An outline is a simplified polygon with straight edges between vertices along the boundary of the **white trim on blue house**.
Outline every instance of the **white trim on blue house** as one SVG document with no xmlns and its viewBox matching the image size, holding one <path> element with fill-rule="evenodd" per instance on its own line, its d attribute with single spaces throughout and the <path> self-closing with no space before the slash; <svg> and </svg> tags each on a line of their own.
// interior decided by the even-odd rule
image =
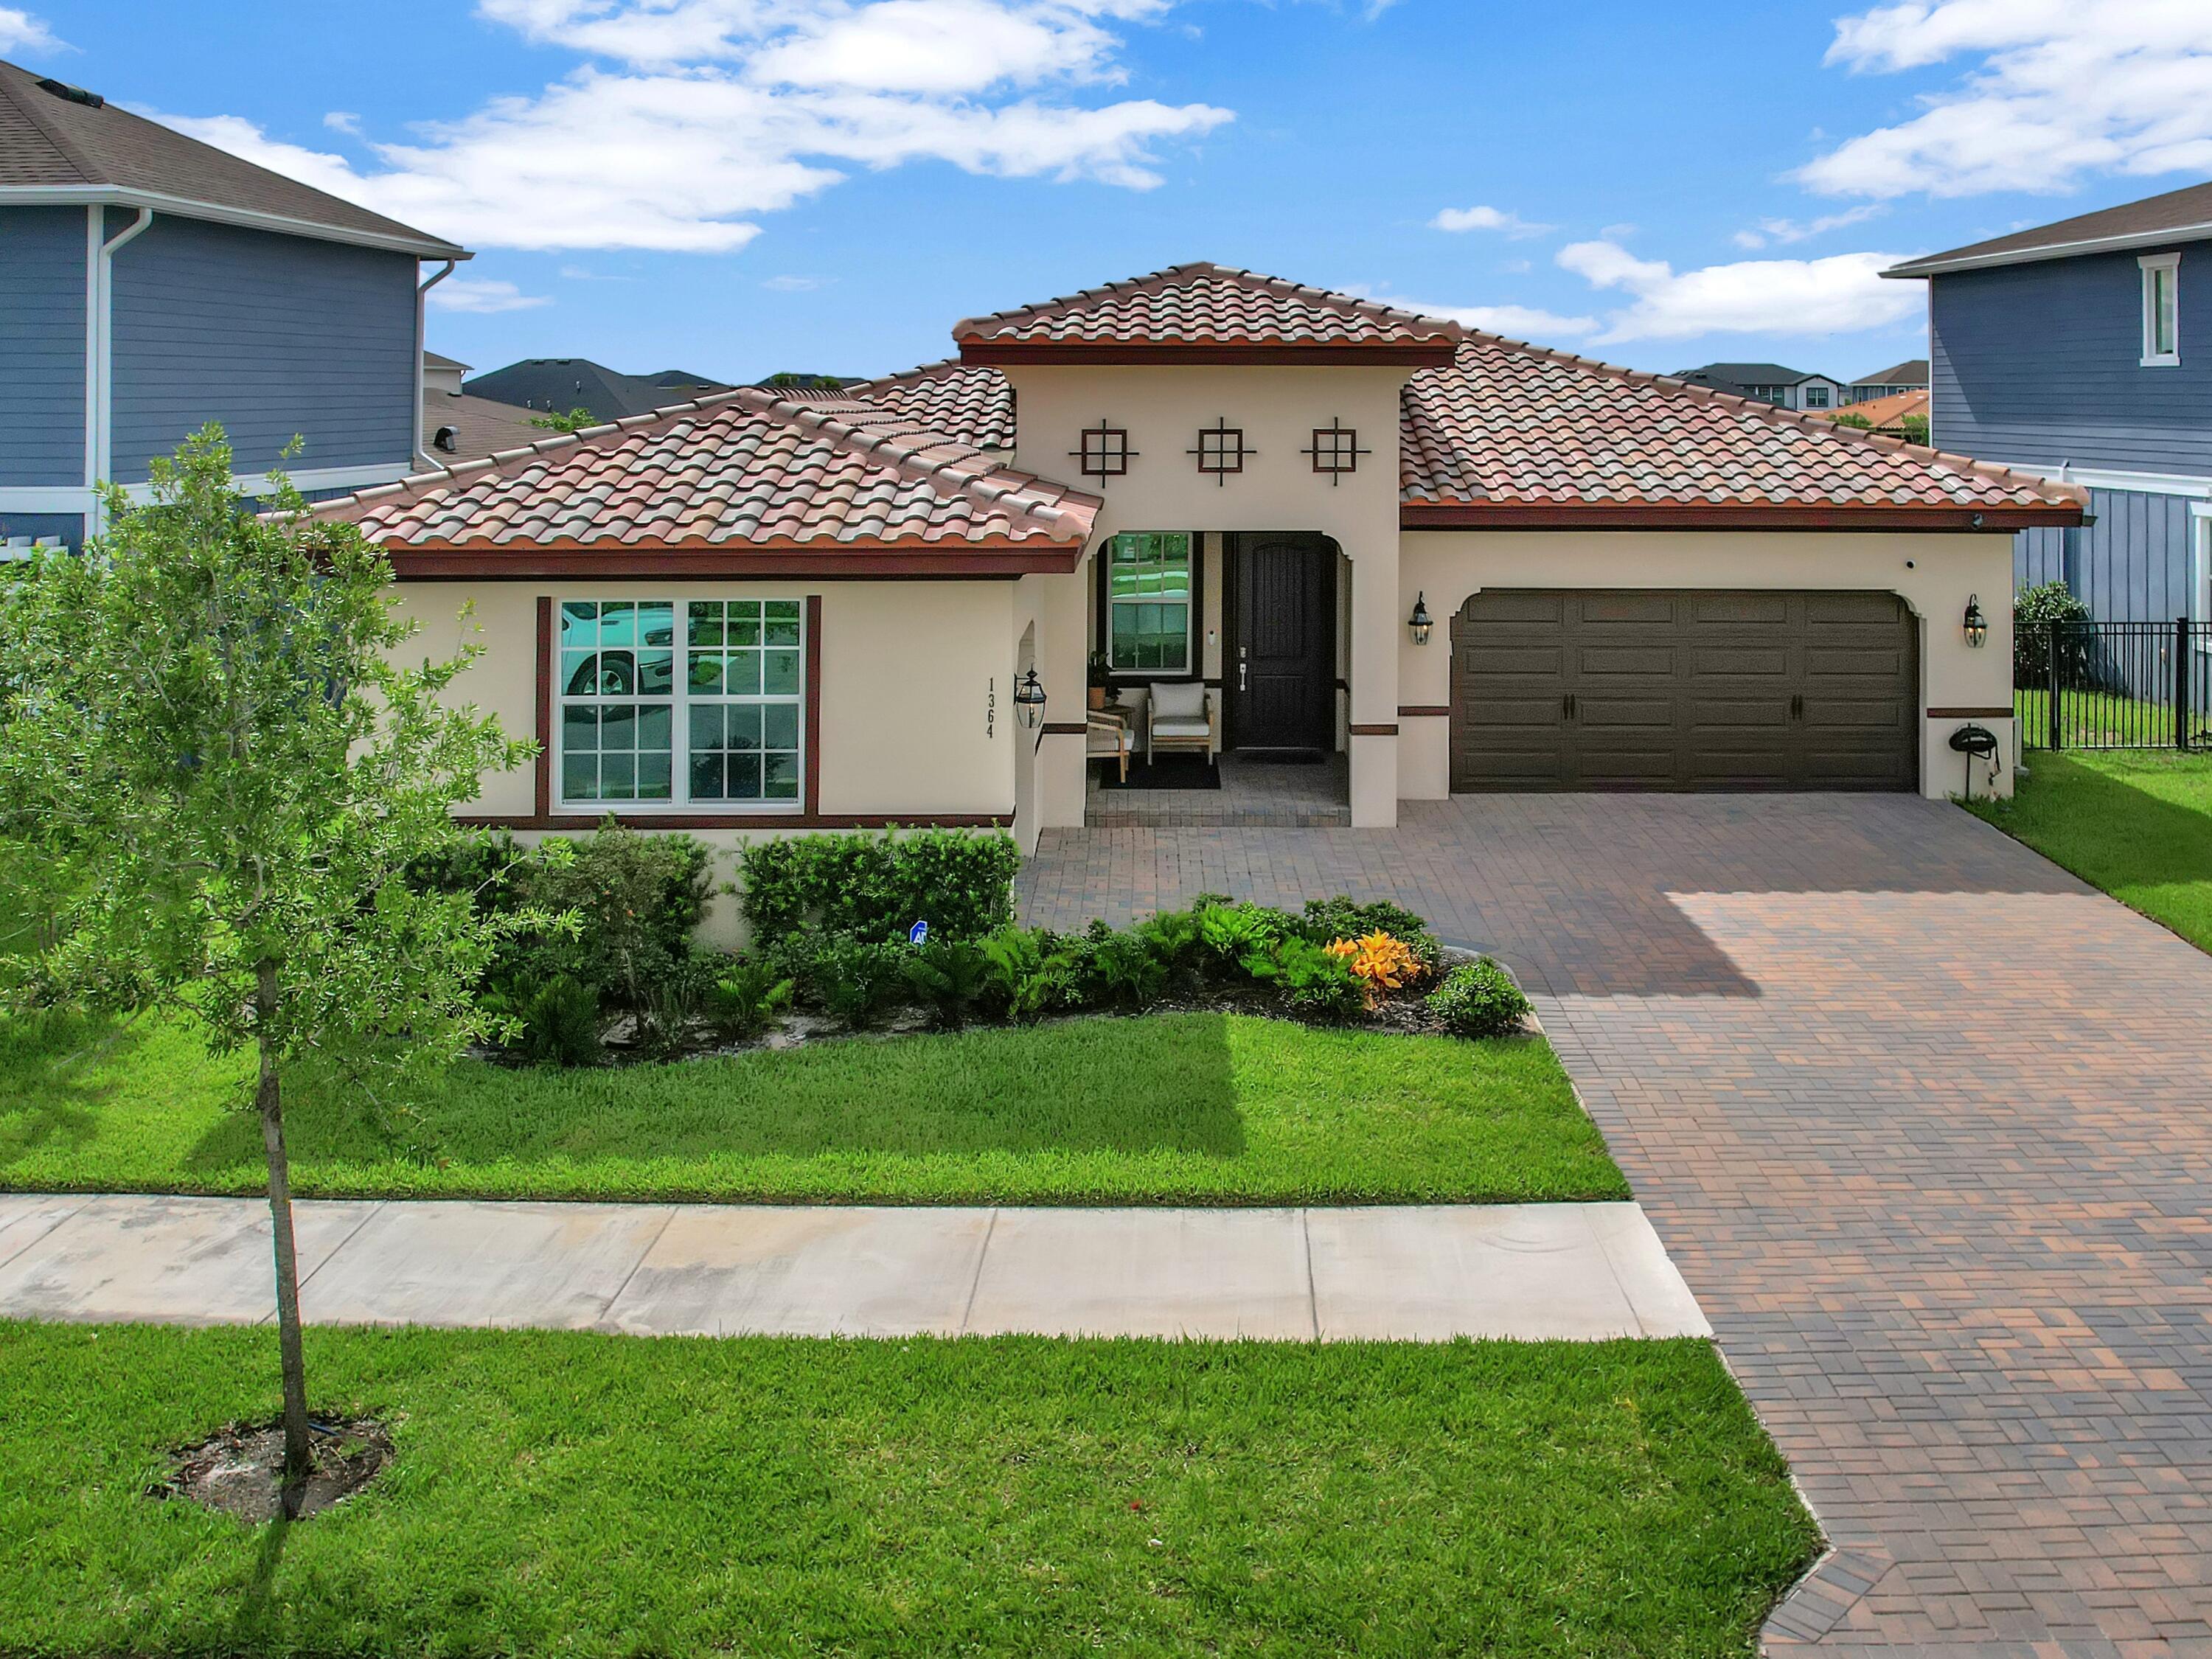
<svg viewBox="0 0 2212 1659">
<path fill-rule="evenodd" d="M 0 206 L 110 206 L 161 212 L 226 224 L 412 254 L 420 258 L 465 260 L 474 257 L 469 251 L 434 240 L 338 228 L 290 216 L 227 207 L 158 192 L 113 185 L 0 185 Z"/>
<path fill-rule="evenodd" d="M 99 505 L 99 494 L 94 488 L 70 486 L 0 486 L 0 514 L 21 513 L 82 514 L 88 519 L 88 534 L 92 532 Z M 305 492 L 363 489 L 398 480 L 415 470 L 404 461 L 301 470 L 287 474 L 295 487 Z M 232 488 L 245 495 L 259 495 L 265 487 L 265 473 L 238 473 L 232 477 Z M 125 496 L 135 502 L 150 499 L 150 483 L 125 485 Z"/>
<path fill-rule="evenodd" d="M 2014 463 L 2015 470 L 2032 471 L 2053 481 L 2077 484 L 2087 488 L 2184 496 L 2197 499 L 2212 499 L 2212 477 L 2142 471 L 2075 467 L 2067 464 L 2056 469 L 2024 468 Z"/>
</svg>

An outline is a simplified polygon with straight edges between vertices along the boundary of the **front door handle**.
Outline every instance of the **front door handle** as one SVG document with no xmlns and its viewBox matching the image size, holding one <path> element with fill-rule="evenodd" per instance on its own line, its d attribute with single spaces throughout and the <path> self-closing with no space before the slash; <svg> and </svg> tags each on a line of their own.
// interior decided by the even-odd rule
<svg viewBox="0 0 2212 1659">
<path fill-rule="evenodd" d="M 1239 686 L 1240 693 L 1248 690 L 1248 665 L 1240 659 L 1239 669 Z"/>
</svg>

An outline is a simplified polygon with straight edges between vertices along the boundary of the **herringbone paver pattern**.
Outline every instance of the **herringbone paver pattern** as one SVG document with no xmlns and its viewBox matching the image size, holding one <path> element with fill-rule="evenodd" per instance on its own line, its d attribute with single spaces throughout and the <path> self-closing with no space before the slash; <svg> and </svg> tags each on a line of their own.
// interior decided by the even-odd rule
<svg viewBox="0 0 2212 1659">
<path fill-rule="evenodd" d="M 1769 1648 L 1907 1649 L 1970 1659 L 2007 1654 L 2212 1656 L 2212 960 L 1954 808 L 1911 799 L 1487 797 L 1408 806 L 1401 829 L 1057 832 L 1024 875 L 1024 913 L 1045 921 L 1127 915 L 1210 890 L 1283 902 L 1337 890 L 1395 898 L 1431 916 L 1443 936 L 1494 951 L 1524 976 L 1555 1043 L 1838 1551 L 1768 1625 Z"/>
</svg>

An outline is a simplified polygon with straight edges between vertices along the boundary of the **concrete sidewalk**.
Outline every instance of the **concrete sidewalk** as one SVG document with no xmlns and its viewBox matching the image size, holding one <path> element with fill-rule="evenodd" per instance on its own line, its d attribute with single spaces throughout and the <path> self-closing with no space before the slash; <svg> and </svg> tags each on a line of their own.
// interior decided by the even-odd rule
<svg viewBox="0 0 2212 1659">
<path fill-rule="evenodd" d="M 304 1314 L 311 1322 L 583 1328 L 635 1334 L 1054 1334 L 1441 1340 L 1458 1336 L 1580 1340 L 1711 1334 L 1705 1318 L 1635 1203 L 1266 1210 L 793 1206 L 303 1200 L 295 1208 Z M 273 1316 L 267 1206 L 252 1200 L 153 1196 L 0 1195 L 0 1317 L 190 1323 L 256 1322 Z"/>
</svg>

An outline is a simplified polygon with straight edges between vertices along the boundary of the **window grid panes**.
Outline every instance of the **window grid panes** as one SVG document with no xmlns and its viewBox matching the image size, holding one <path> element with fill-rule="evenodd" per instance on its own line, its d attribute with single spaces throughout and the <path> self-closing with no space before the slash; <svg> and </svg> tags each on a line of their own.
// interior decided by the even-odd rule
<svg viewBox="0 0 2212 1659">
<path fill-rule="evenodd" d="M 558 775 L 562 805 L 698 805 L 739 809 L 799 804 L 802 792 L 803 623 L 799 600 L 568 600 L 560 605 Z"/>
<path fill-rule="evenodd" d="M 1190 662 L 1191 535 L 1182 532 L 1117 534 L 1108 544 L 1109 664 L 1115 672 L 1187 673 Z"/>
</svg>

